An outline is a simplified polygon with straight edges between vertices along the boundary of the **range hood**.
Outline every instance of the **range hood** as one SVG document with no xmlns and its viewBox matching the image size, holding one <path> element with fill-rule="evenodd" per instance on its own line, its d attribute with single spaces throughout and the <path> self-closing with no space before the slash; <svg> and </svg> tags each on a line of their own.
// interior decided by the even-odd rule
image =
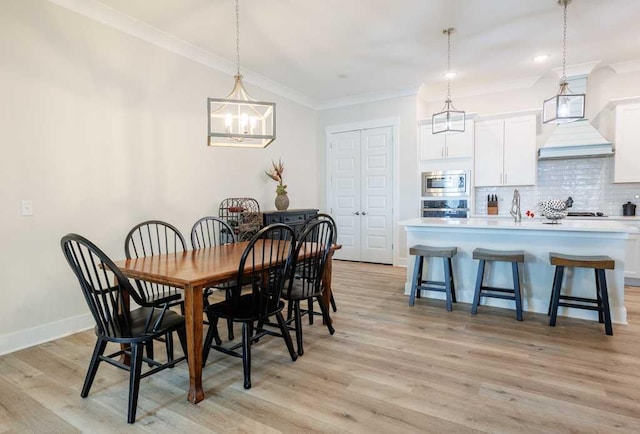
<svg viewBox="0 0 640 434">
<path fill-rule="evenodd" d="M 604 157 L 613 155 L 613 144 L 605 139 L 591 124 L 587 119 L 569 123 L 559 124 L 547 141 L 538 151 L 538 155 L 539 159 L 566 159 L 573 158 Z"/>
</svg>

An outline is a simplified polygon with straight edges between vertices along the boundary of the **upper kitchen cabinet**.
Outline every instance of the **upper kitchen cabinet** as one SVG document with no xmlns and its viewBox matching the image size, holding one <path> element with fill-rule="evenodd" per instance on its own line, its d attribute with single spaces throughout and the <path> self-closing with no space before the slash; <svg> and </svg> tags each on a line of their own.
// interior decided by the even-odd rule
<svg viewBox="0 0 640 434">
<path fill-rule="evenodd" d="M 476 187 L 495 186 L 512 186 L 535 185 L 536 167 L 536 114 L 501 119 L 494 119 L 476 122 L 475 129 L 475 149 L 474 170 Z"/>
<path fill-rule="evenodd" d="M 474 120 L 465 120 L 465 132 L 447 134 L 443 133 L 439 134 L 432 134 L 432 128 L 431 121 L 427 121 L 419 124 L 419 156 L 421 160 L 435 160 L 461 158 L 473 158 Z"/>
<path fill-rule="evenodd" d="M 615 160 L 614 182 L 618 183 L 635 182 L 640 182 L 640 104 L 625 104 L 623 105 L 617 105 L 615 109 L 615 147 L 614 162 Z"/>
</svg>

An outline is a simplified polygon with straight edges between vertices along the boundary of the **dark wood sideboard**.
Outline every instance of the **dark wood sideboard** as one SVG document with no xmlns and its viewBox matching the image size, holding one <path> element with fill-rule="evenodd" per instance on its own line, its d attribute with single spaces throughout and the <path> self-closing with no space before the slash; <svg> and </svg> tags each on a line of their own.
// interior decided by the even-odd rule
<svg viewBox="0 0 640 434">
<path fill-rule="evenodd" d="M 299 235 L 305 221 L 309 218 L 318 214 L 318 209 L 288 209 L 290 210 L 278 211 L 277 210 L 271 211 L 263 211 L 263 225 L 265 226 L 276 223 L 283 223 L 289 225 L 294 229 L 296 236 Z"/>
</svg>

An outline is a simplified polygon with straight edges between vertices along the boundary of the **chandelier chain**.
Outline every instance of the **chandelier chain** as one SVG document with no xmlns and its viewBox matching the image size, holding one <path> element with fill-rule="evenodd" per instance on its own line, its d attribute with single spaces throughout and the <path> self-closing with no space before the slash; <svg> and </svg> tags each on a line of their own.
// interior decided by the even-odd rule
<svg viewBox="0 0 640 434">
<path fill-rule="evenodd" d="M 451 61 L 451 34 L 453 30 L 452 28 L 448 28 L 447 30 L 446 28 L 447 38 L 447 74 L 451 73 L 451 67 L 450 69 Z M 450 87 L 451 79 L 449 75 L 448 75 L 447 84 L 447 100 L 450 100 Z"/>
<path fill-rule="evenodd" d="M 564 9 L 563 16 L 563 47 L 562 70 L 562 82 L 566 82 L 566 51 L 567 29 L 567 6 L 569 2 L 568 0 L 563 0 Z"/>
<path fill-rule="evenodd" d="M 236 75 L 240 76 L 240 36 L 239 23 L 240 17 L 239 4 L 239 0 L 236 0 Z"/>
</svg>

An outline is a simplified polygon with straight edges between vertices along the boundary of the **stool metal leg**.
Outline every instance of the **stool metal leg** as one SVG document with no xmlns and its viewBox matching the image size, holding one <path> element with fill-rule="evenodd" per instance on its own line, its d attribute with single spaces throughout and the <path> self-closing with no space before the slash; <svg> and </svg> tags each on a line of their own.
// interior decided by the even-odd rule
<svg viewBox="0 0 640 434">
<path fill-rule="evenodd" d="M 448 258 L 443 258 L 444 266 L 445 288 L 446 286 L 446 307 L 447 311 L 452 311 L 452 284 L 450 264 L 447 259 Z"/>
<path fill-rule="evenodd" d="M 556 266 L 554 281 L 554 286 L 552 290 L 553 299 L 552 300 L 551 315 L 549 325 L 554 326 L 556 325 L 557 313 L 563 277 L 564 271 L 564 266 Z"/>
<path fill-rule="evenodd" d="M 512 262 L 512 267 L 513 283 L 515 300 L 516 308 L 516 317 L 518 321 L 522 321 L 523 319 L 522 307 L 521 296 L 519 275 L 518 264 L 517 262 Z"/>
<path fill-rule="evenodd" d="M 420 255 L 420 259 L 418 267 L 417 284 L 418 286 L 422 285 L 423 281 L 422 279 L 423 275 L 425 257 Z M 417 290 L 416 295 L 417 298 L 421 298 L 421 294 L 422 294 L 421 290 Z"/>
<path fill-rule="evenodd" d="M 455 284 L 453 274 L 452 262 L 451 258 L 447 258 L 449 270 L 449 275 L 451 283 L 451 291 L 452 301 L 453 303 L 457 303 L 455 289 Z"/>
<path fill-rule="evenodd" d="M 557 268 L 554 272 L 554 277 L 552 285 L 552 289 L 550 295 L 548 311 L 547 315 L 550 316 L 551 314 L 553 302 L 554 294 L 554 290 L 556 286 L 557 272 Z"/>
<path fill-rule="evenodd" d="M 474 296 L 474 300 L 472 305 L 471 314 L 477 314 L 478 307 L 480 300 L 480 295 L 485 265 L 485 260 L 480 260 L 478 266 L 477 278 Z"/>
<path fill-rule="evenodd" d="M 418 280 L 421 279 L 420 269 L 422 268 L 421 266 L 422 256 L 416 256 L 413 275 L 410 295 L 409 306 L 413 306 L 415 302 L 416 293 L 418 284 L 419 284 Z"/>
<path fill-rule="evenodd" d="M 598 308 L 598 313 L 599 323 L 604 323 L 603 309 L 601 293 L 600 281 L 599 278 L 598 269 L 594 269 L 596 288 L 596 296 Z"/>
<path fill-rule="evenodd" d="M 609 303 L 608 292 L 606 281 L 606 275 L 604 269 L 598 269 L 597 271 L 602 301 L 604 318 L 605 326 L 605 330 L 607 335 L 613 335 Z"/>
</svg>

